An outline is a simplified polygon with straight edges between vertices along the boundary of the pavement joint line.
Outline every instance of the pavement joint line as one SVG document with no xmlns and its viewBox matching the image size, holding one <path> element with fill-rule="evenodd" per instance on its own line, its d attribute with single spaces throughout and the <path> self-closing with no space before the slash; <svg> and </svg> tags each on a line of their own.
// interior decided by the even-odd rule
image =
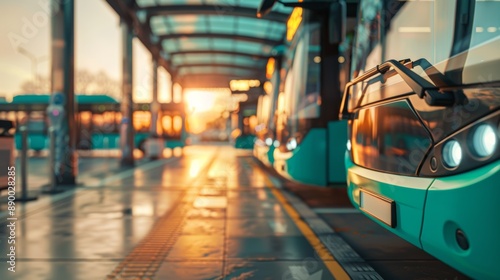
<svg viewBox="0 0 500 280">
<path fill-rule="evenodd" d="M 83 192 L 86 190 L 91 190 L 98 187 L 80 187 L 66 190 L 62 193 L 57 194 L 50 196 L 46 196 L 34 202 L 31 202 L 26 205 L 22 204 L 16 212 L 21 214 L 17 216 L 18 220 L 24 219 L 33 214 L 37 214 L 52 208 L 56 208 L 60 203 L 64 203 L 65 200 L 73 196 L 77 195 L 80 197 L 88 194 L 91 192 Z M 149 162 L 142 165 L 139 165 L 134 168 L 127 170 L 112 176 L 125 176 L 121 173 L 128 174 L 129 177 L 134 174 L 129 171 L 135 171 L 138 167 L 145 171 L 153 168 L 158 167 L 162 164 L 168 164 L 180 158 L 167 158 L 169 159 L 158 160 L 160 161 Z M 5 221 L 8 216 L 8 211 L 2 211 L 0 214 L 0 220 Z M 157 163 L 154 165 L 150 164 L 152 163 Z M 3 221 L 0 225 L 4 225 Z M 98 186 L 102 188 L 102 185 Z M 122 178 L 126 178 L 126 176 Z"/>
<path fill-rule="evenodd" d="M 274 177 L 269 174 L 265 174 L 264 180 L 271 182 L 270 187 L 276 198 L 280 201 L 287 212 L 291 212 L 290 216 L 311 244 L 335 278 L 336 279 L 383 279 L 373 268 L 354 251 L 347 242 L 337 234 L 323 221 L 331 230 L 331 233 L 317 232 L 317 228 L 311 226 L 312 220 L 323 220 L 315 214 L 312 209 L 293 194 L 283 189 L 277 189 L 275 183 L 270 179 Z M 318 249 L 327 251 L 327 257 L 331 256 L 334 260 L 331 264 L 329 260 L 324 260 L 321 253 Z M 357 269 L 360 264 L 364 269 Z M 303 217 L 301 211 L 306 213 Z M 317 241 L 319 241 L 319 246 L 314 244 L 318 244 Z M 255 164 L 259 167 L 262 166 Z"/>
<path fill-rule="evenodd" d="M 316 252 L 325 266 L 329 271 L 334 278 L 341 280 L 347 279 L 351 279 L 347 273 L 341 265 L 336 260 L 330 252 L 324 245 L 320 240 L 314 233 L 312 229 L 304 221 L 300 219 L 300 215 L 286 199 L 281 190 L 275 187 L 275 185 L 269 177 L 271 177 L 267 174 L 264 174 L 264 180 L 268 183 L 268 187 L 272 189 L 271 190 L 274 195 L 302 233 Z M 255 165 L 256 168 L 260 166 Z"/>
<path fill-rule="evenodd" d="M 313 211 L 317 214 L 361 214 L 361 211 L 355 208 L 312 208 L 312 212 Z"/>
<path fill-rule="evenodd" d="M 281 203 L 283 207 L 309 242 L 330 272 L 335 279 L 364 279 L 364 277 L 374 277 L 377 279 L 384 279 L 369 265 L 341 238 L 342 244 L 333 244 L 331 239 L 325 239 L 324 233 L 317 233 L 315 229 L 310 226 L 309 219 L 318 219 L 317 215 L 303 202 L 290 192 L 278 189 L 271 179 L 269 174 L 265 174 L 264 180 L 270 183 L 269 186 L 275 196 Z M 353 265 L 352 261 L 344 257 L 346 250 L 353 253 L 357 256 L 356 263 L 360 263 L 371 269 L 358 271 Z M 342 245 L 344 254 L 340 254 L 332 249 L 339 249 L 336 245 Z M 337 235 L 334 233 L 330 233 L 326 237 Z M 304 217 L 301 212 L 306 212 Z"/>
<path fill-rule="evenodd" d="M 176 205 L 169 211 L 159 218 L 149 231 L 149 232 L 128 254 L 126 258 L 120 263 L 106 276 L 105 280 L 126 278 L 137 275 L 138 279 L 144 279 L 144 274 L 139 275 L 133 274 L 127 274 L 125 270 L 128 264 L 134 263 L 138 261 L 143 261 L 150 264 L 147 276 L 154 276 L 160 267 L 160 264 L 165 262 L 169 253 L 175 245 L 185 224 L 185 220 L 188 219 L 187 214 L 192 208 L 196 196 L 192 194 L 194 190 L 185 190 L 178 199 Z M 199 174 L 190 183 L 191 185 L 208 176 L 208 171 L 215 161 L 218 153 L 215 153 Z M 159 254 L 153 255 L 143 250 L 150 249 L 151 245 L 155 245 L 160 249 Z M 175 219 L 171 219 L 172 215 L 177 215 Z M 160 241 L 163 245 L 157 245 Z M 164 233 L 168 233 L 166 236 Z"/>
</svg>

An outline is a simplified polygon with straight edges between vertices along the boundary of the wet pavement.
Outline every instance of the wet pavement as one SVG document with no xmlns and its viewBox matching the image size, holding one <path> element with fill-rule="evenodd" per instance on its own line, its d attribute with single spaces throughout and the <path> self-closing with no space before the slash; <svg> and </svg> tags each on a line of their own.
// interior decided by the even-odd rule
<svg viewBox="0 0 500 280">
<path fill-rule="evenodd" d="M 16 209 L 19 219 L 16 225 L 16 273 L 9 272 L 6 256 L 8 252 L 7 245 L 8 230 L 4 225 L 0 229 L 0 279 L 334 279 L 329 269 L 335 261 L 331 256 L 319 257 L 317 245 L 311 245 L 310 238 L 306 237 L 272 189 L 272 184 L 266 173 L 256 165 L 248 152 L 238 151 L 229 147 L 188 147 L 183 157 L 165 159 L 140 165 L 133 170 L 128 170 L 105 177 L 92 177 L 84 182 L 86 186 L 49 201 L 30 203 Z"/>
<path fill-rule="evenodd" d="M 133 169 L 118 170 L 118 158 L 88 159 L 82 164 L 80 181 L 86 185 L 52 196 L 45 196 L 37 201 L 16 207 L 16 272 L 9 272 L 7 262 L 9 229 L 5 226 L 9 212 L 0 211 L 0 279 L 256 279 L 311 280 L 342 279 L 426 279 L 440 279 L 453 275 L 454 271 L 422 252 L 410 251 L 401 239 L 383 251 L 376 247 L 382 242 L 395 242 L 370 221 L 356 213 L 345 200 L 343 191 L 285 183 L 259 166 L 248 151 L 241 151 L 225 146 L 193 146 L 185 148 L 183 157 L 172 157 L 156 161 L 142 161 Z M 417 259 L 406 263 L 396 259 L 400 250 Z M 445 273 L 431 278 L 433 271 L 424 266 L 436 264 Z M 412 275 L 418 268 L 424 272 Z M 374 232 L 373 237 L 364 238 Z"/>
</svg>

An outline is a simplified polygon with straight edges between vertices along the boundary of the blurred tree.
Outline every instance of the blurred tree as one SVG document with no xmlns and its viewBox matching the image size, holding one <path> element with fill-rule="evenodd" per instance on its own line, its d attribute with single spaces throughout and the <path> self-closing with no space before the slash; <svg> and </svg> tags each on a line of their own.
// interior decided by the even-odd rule
<svg viewBox="0 0 500 280">
<path fill-rule="evenodd" d="M 80 69 L 75 76 L 75 93 L 80 94 L 105 94 L 119 100 L 121 95 L 120 84 L 118 81 L 111 78 L 103 71 L 96 73 L 92 73 L 85 69 Z M 50 92 L 50 77 L 38 75 L 35 80 L 29 79 L 23 82 L 20 87 L 22 94 L 44 93 L 45 94 Z"/>
</svg>

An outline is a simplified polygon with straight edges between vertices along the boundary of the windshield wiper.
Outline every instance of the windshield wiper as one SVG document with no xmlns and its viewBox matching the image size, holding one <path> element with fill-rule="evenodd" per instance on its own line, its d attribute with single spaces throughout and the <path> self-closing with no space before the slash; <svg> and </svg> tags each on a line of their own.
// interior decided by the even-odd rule
<svg viewBox="0 0 500 280">
<path fill-rule="evenodd" d="M 408 68 L 413 68 L 413 62 L 409 59 L 399 61 L 395 60 L 389 60 L 367 71 L 367 72 L 351 81 L 346 85 L 341 106 L 341 110 L 340 119 L 353 119 L 352 110 L 349 110 L 350 88 L 357 83 L 367 80 L 374 76 L 379 74 L 384 75 L 389 69 L 393 68 L 398 75 L 402 77 L 404 81 L 420 98 L 424 99 L 429 106 L 451 106 L 455 104 L 455 98 L 453 92 L 443 92 L 437 87 Z M 364 90 L 353 110 L 360 107 L 365 93 Z"/>
</svg>

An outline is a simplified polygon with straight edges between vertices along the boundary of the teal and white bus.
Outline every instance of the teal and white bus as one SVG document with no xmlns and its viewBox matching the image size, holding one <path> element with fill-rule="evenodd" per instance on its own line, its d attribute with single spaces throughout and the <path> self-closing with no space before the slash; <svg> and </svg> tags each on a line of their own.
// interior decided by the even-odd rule
<svg viewBox="0 0 500 280">
<path fill-rule="evenodd" d="M 306 1 L 302 2 L 293 2 L 294 8 L 287 22 L 287 31 L 279 54 L 276 58 L 274 69 L 266 71 L 273 87 L 272 93 L 261 98 L 258 111 L 264 113 L 260 124 L 268 124 L 260 132 L 253 153 L 265 164 L 272 165 L 278 173 L 289 179 L 310 185 L 344 187 L 345 177 L 344 155 L 346 138 L 347 122 L 339 119 L 338 114 L 342 99 L 343 87 L 348 77 L 348 61 L 347 48 L 344 48 L 344 30 L 350 30 L 345 21 L 354 21 L 356 1 L 325 1 L 319 2 Z M 261 7 L 268 7 L 276 0 L 262 1 Z"/>
<path fill-rule="evenodd" d="M 341 110 L 341 117 L 348 120 L 348 137 L 346 157 L 348 191 L 352 204 L 382 226 L 446 263 L 475 279 L 498 279 L 500 272 L 500 204 L 497 200 L 500 196 L 500 44 L 500 1 L 458 0 L 399 1 L 361 0 L 352 59 L 351 81 L 346 85 Z"/>
<path fill-rule="evenodd" d="M 121 120 L 120 103 L 108 95 L 78 95 L 76 96 L 77 110 L 77 149 L 81 150 L 98 149 L 119 149 L 119 124 Z M 27 125 L 28 135 L 28 148 L 38 152 L 48 148 L 49 144 L 47 131 L 48 127 L 48 119 L 46 115 L 46 109 L 49 103 L 50 96 L 46 94 L 26 94 L 14 96 L 13 101 L 0 103 L 0 118 L 8 119 L 15 122 L 17 127 L 21 124 Z M 165 140 L 165 148 L 171 148 L 184 147 L 187 136 L 184 122 L 185 116 L 185 111 L 183 103 L 162 103 L 160 107 L 156 133 Z M 145 141 L 150 135 L 151 117 L 150 108 L 151 104 L 146 103 L 136 104 L 134 106 L 134 114 L 135 142 L 136 148 L 143 150 Z M 21 149 L 21 133 L 16 132 L 15 137 L 16 148 Z"/>
</svg>

